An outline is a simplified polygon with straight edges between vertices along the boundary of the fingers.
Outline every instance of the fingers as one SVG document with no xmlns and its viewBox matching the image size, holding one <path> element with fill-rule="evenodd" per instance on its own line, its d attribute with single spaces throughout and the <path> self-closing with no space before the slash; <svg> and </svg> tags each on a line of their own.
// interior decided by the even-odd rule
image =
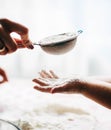
<svg viewBox="0 0 111 130">
<path fill-rule="evenodd" d="M 15 32 L 19 34 L 20 35 L 24 35 L 28 33 L 28 31 L 27 27 L 24 26 L 18 23 L 12 21 L 8 19 L 0 19 L 0 24 L 5 28 L 3 29 L 7 30 L 7 33 Z"/>
<path fill-rule="evenodd" d="M 39 84 L 36 84 L 36 86 L 34 86 L 34 89 L 38 90 L 42 92 L 55 93 L 62 93 L 66 91 L 63 89 L 63 86 L 58 86 L 57 88 L 57 86 L 52 88 L 52 86 L 44 86 L 43 84 L 43 86 Z"/>
<path fill-rule="evenodd" d="M 8 79 L 4 70 L 0 68 L 0 76 L 2 76 L 2 81 L 1 79 L 0 84 L 8 81 Z"/>
<path fill-rule="evenodd" d="M 44 71 L 46 70 L 41 70 L 43 71 L 39 72 L 39 75 L 43 78 L 51 78 L 58 79 L 58 76 L 51 70 L 48 72 Z"/>
<path fill-rule="evenodd" d="M 42 78 L 52 78 L 51 74 L 45 71 L 45 70 L 43 70 L 40 72 L 39 73 Z"/>
<path fill-rule="evenodd" d="M 44 81 L 40 79 L 33 79 L 32 81 L 42 86 L 45 86 L 50 85 Z"/>
<path fill-rule="evenodd" d="M 8 51 L 1 41 L 0 42 L 0 55 L 5 55 L 9 52 Z"/>
<path fill-rule="evenodd" d="M 65 90 L 63 86 L 54 86 L 56 87 L 52 86 L 43 86 L 39 84 L 38 83 L 35 87 L 34 85 L 34 89 L 38 90 L 42 92 L 46 92 L 54 94 L 52 93 L 66 93 L 67 92 L 68 94 L 68 91 Z"/>
<path fill-rule="evenodd" d="M 14 22 L 10 20 L 4 19 L 3 26 L 4 24 L 5 28 L 10 32 L 8 33 L 15 32 L 21 36 L 21 38 L 23 41 L 24 46 L 25 46 L 30 49 L 33 49 L 33 47 L 32 43 L 29 39 L 28 32 L 29 32 L 27 27 L 24 26 L 18 23 Z"/>
<path fill-rule="evenodd" d="M 50 73 L 53 77 L 54 78 L 58 79 L 59 77 L 51 70 L 49 71 Z"/>
<path fill-rule="evenodd" d="M 49 83 L 45 82 L 44 80 L 38 79 L 33 79 L 33 82 L 37 83 L 36 84 L 36 86 L 34 86 L 34 89 L 38 90 L 42 92 L 49 92 L 50 94 L 51 90 L 51 86 L 50 88 Z"/>
<path fill-rule="evenodd" d="M 14 41 L 10 36 L 10 35 L 6 33 L 1 25 L 0 26 L 0 42 L 1 46 L 5 46 L 5 50 L 7 50 L 7 53 L 11 53 L 17 50 L 17 46 L 15 41 L 14 43 Z"/>
<path fill-rule="evenodd" d="M 3 43 L 6 47 L 8 49 L 8 53 L 11 53 L 17 50 L 17 46 L 19 48 L 28 47 L 27 48 L 31 49 L 35 48 L 34 47 L 32 43 L 29 39 L 28 33 L 28 29 L 24 26 L 22 25 L 7 19 L 0 19 L 0 39 L 1 39 Z M 20 35 L 21 39 L 20 38 L 19 43 L 18 45 L 17 43 L 18 41 L 14 40 L 10 35 L 10 33 L 11 33 L 14 32 Z M 24 46 L 21 47 L 20 43 L 20 39 L 21 40 L 21 44 Z"/>
<path fill-rule="evenodd" d="M 51 85 L 44 81 L 40 79 L 33 79 L 33 82 L 37 83 L 36 84 L 36 86 L 34 86 L 34 89 L 44 92 L 55 93 L 62 93 L 64 90 L 63 86 L 57 85 L 59 86 L 55 85 Z"/>
<path fill-rule="evenodd" d="M 20 48 L 24 48 L 27 47 L 22 44 L 22 40 L 20 39 L 14 38 L 15 42 L 16 40 L 17 48 L 22 49 Z"/>
<path fill-rule="evenodd" d="M 49 87 L 44 87 L 37 85 L 33 87 L 35 88 L 34 89 L 38 90 L 42 92 L 46 92 L 50 93 L 51 92 L 51 88 Z"/>
<path fill-rule="evenodd" d="M 52 90 L 53 89 L 51 88 L 56 86 L 56 84 L 58 77 L 55 73 L 51 70 L 48 72 L 44 70 L 40 71 L 42 72 L 39 72 L 40 77 L 35 79 L 33 79 L 33 82 L 37 83 L 35 84 L 37 85 L 33 88 L 40 91 L 45 92 L 51 93 L 52 92 L 53 93 L 56 91 L 54 89 L 54 92 L 50 90 Z"/>
</svg>

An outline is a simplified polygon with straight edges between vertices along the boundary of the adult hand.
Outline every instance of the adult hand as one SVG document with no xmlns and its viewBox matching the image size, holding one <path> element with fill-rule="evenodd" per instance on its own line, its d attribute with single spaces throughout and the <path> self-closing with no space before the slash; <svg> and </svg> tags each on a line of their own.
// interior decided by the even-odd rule
<svg viewBox="0 0 111 130">
<path fill-rule="evenodd" d="M 7 76 L 5 72 L 1 67 L 0 69 L 0 75 L 2 79 L 1 81 L 0 79 L 0 84 L 1 84 L 8 81 L 8 80 Z"/>
<path fill-rule="evenodd" d="M 81 83 L 79 79 L 77 78 L 78 79 L 66 78 L 58 78 L 58 77 L 53 71 L 45 72 L 47 71 L 42 71 L 38 74 L 40 74 L 40 77 L 35 79 L 33 79 L 33 82 L 37 83 L 36 84 L 36 86 L 34 86 L 34 89 L 44 92 L 53 93 L 80 93 L 81 89 Z"/>
<path fill-rule="evenodd" d="M 19 48 L 24 48 L 26 47 L 30 49 L 33 49 L 33 45 L 29 38 L 28 33 L 28 31 L 27 27 L 24 26 L 20 24 L 7 19 L 0 19 L 0 55 L 4 55 L 14 52 Z M 18 34 L 19 36 L 20 34 L 20 39 L 12 38 L 10 34 L 12 34 L 10 33 L 14 32 Z"/>
<path fill-rule="evenodd" d="M 56 93 L 63 93 L 72 94 L 76 93 L 81 94 L 86 97 L 107 108 L 111 109 L 111 82 L 110 78 L 106 79 L 108 78 L 93 77 L 81 78 L 83 77 L 70 78 L 62 79 L 53 77 L 47 78 L 48 73 L 46 73 L 46 74 L 42 72 L 43 74 L 40 73 L 40 77 L 33 80 L 36 84 L 35 89 L 41 91 L 41 92 Z M 52 82 L 52 78 L 53 80 L 55 82 Z M 59 82 L 56 81 L 58 81 L 59 79 Z M 50 76 L 50 73 L 49 74 Z"/>
</svg>

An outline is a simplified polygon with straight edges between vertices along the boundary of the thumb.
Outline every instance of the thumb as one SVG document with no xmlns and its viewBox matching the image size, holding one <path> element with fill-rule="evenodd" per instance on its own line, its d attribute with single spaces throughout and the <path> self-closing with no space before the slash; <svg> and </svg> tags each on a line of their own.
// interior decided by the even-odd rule
<svg viewBox="0 0 111 130">
<path fill-rule="evenodd" d="M 51 93 L 63 93 L 64 89 L 63 90 L 63 86 L 59 86 L 57 87 L 57 86 L 51 89 Z"/>
</svg>

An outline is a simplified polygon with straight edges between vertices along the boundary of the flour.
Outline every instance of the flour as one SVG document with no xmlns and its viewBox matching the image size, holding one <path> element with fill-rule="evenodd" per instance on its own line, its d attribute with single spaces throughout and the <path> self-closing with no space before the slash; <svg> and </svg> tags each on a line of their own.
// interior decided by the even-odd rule
<svg viewBox="0 0 111 130">
<path fill-rule="evenodd" d="M 88 113 L 80 109 L 75 109 L 68 107 L 64 105 L 56 104 L 49 104 L 49 105 L 42 107 L 41 110 L 40 110 L 36 108 L 32 111 L 24 113 L 20 119 L 14 122 L 17 125 L 23 130 L 56 130 L 82 130 L 84 129 L 93 130 L 96 124 L 96 122 L 95 118 Z"/>
<path fill-rule="evenodd" d="M 45 38 L 39 41 L 40 45 L 48 45 L 54 43 L 52 44 L 56 43 L 55 44 L 62 42 L 65 42 L 70 40 L 74 40 L 77 36 L 76 34 L 72 32 L 67 32 L 69 33 L 65 33 L 51 36 Z"/>
</svg>

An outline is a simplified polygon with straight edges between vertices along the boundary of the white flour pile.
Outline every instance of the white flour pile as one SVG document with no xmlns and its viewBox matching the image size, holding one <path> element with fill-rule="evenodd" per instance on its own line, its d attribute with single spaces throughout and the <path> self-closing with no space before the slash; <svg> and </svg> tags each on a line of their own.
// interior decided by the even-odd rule
<svg viewBox="0 0 111 130">
<path fill-rule="evenodd" d="M 32 111 L 28 112 L 22 114 L 22 117 L 18 120 L 13 123 L 15 123 L 23 130 L 75 130 L 80 130 L 84 129 L 93 130 L 96 124 L 96 120 L 90 115 L 89 115 L 83 111 L 78 109 L 78 110 L 70 108 L 71 107 L 66 107 L 58 104 L 54 105 L 55 104 L 49 104 L 49 105 L 42 107 L 41 110 L 40 110 L 36 108 Z M 76 113 L 77 111 L 77 115 Z"/>
</svg>

